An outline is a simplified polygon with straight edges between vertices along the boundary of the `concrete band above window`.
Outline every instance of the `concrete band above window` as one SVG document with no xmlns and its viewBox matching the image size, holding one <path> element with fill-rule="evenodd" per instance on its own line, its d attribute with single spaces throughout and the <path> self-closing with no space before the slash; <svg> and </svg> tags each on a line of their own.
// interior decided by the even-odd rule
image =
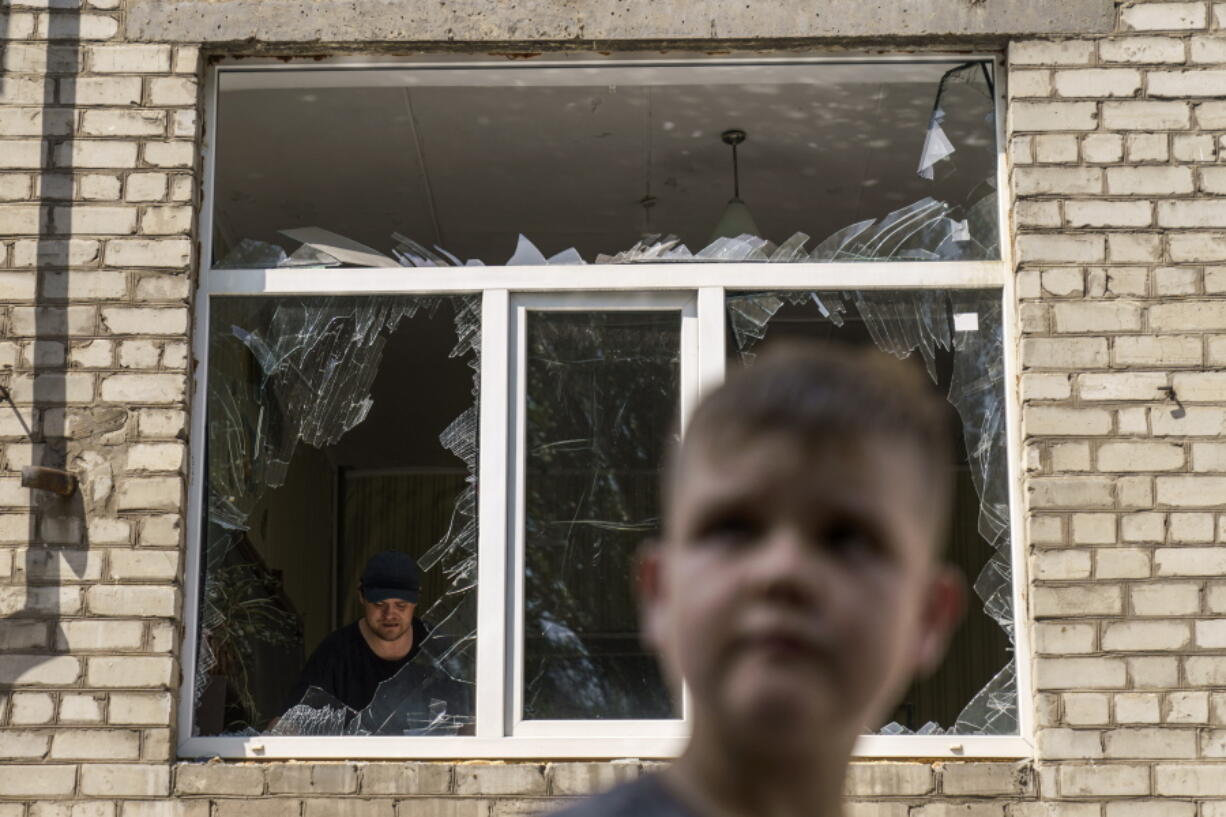
<svg viewBox="0 0 1226 817">
<path fill-rule="evenodd" d="M 308 42 L 473 42 L 670 40 L 847 39 L 983 37 L 1105 33 L 1114 27 L 1115 5 L 1112 0 L 1030 0 L 1024 4 L 1005 0 L 877 0 L 865 3 L 848 3 L 843 0 L 782 0 L 772 3 L 746 3 L 741 0 L 638 0 L 575 0 L 561 4 L 536 0 L 512 4 L 465 0 L 413 5 L 397 0 L 131 0 L 126 14 L 126 36 L 133 41 L 217 43 L 248 41 L 293 43 Z"/>
</svg>

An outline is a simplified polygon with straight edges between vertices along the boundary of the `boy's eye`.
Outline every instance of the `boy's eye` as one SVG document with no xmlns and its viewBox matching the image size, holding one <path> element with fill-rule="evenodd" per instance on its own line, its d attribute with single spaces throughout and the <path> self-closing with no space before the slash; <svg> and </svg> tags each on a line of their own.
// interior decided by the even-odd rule
<svg viewBox="0 0 1226 817">
<path fill-rule="evenodd" d="M 750 515 L 736 513 L 717 517 L 704 526 L 699 539 L 704 542 L 711 544 L 726 545 L 739 545 L 752 540 L 760 532 L 760 525 Z"/>
<path fill-rule="evenodd" d="M 835 554 L 847 558 L 881 555 L 880 543 L 870 530 L 861 525 L 849 520 L 841 520 L 830 523 L 823 531 L 821 539 L 825 547 Z"/>
</svg>

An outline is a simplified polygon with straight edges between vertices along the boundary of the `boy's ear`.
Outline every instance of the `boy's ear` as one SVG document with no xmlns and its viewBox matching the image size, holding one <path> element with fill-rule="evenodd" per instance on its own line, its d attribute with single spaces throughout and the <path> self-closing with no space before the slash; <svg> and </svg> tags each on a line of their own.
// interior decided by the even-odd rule
<svg viewBox="0 0 1226 817">
<path fill-rule="evenodd" d="M 642 639 L 648 647 L 653 647 L 659 643 L 658 637 L 659 619 L 658 608 L 664 594 L 664 586 L 661 553 L 662 545 L 658 539 L 648 539 L 641 544 L 636 555 L 635 564 L 635 576 L 638 605 L 640 614 Z"/>
<path fill-rule="evenodd" d="M 950 639 L 965 614 L 966 604 L 965 580 L 960 571 L 950 565 L 942 565 L 936 570 L 929 586 L 922 613 L 922 627 L 915 654 L 915 673 L 919 678 L 929 675 L 938 667 L 944 656 Z"/>
</svg>

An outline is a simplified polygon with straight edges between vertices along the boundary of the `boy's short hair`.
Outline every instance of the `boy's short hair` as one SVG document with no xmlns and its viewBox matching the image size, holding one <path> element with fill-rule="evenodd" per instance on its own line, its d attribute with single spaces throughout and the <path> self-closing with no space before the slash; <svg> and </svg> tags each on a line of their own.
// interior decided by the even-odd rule
<svg viewBox="0 0 1226 817">
<path fill-rule="evenodd" d="M 951 417 L 949 405 L 936 394 L 920 369 L 877 350 L 832 342 L 785 341 L 774 344 L 751 365 L 731 374 L 726 382 L 705 397 L 692 415 L 682 445 L 674 451 L 664 482 L 666 508 L 688 452 L 697 449 L 709 452 L 730 451 L 757 436 L 785 435 L 805 447 L 879 436 L 913 444 L 926 473 L 918 475 L 925 479 L 940 522 L 944 522 L 953 485 L 951 462 Z"/>
</svg>

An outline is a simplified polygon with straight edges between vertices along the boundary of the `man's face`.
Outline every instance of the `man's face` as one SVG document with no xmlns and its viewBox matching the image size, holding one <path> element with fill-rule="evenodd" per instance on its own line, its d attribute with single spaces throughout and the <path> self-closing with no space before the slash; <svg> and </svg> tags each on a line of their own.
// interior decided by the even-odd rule
<svg viewBox="0 0 1226 817">
<path fill-rule="evenodd" d="M 641 575 L 648 634 L 673 678 L 684 677 L 692 693 L 697 725 L 746 750 L 778 757 L 808 757 L 825 745 L 848 750 L 856 735 L 877 726 L 917 669 L 938 660 L 946 634 L 960 613 L 961 594 L 956 578 L 934 566 L 934 539 L 941 514 L 928 507 L 917 450 L 887 437 L 845 440 L 807 451 L 792 438 L 767 436 L 753 439 L 729 452 L 688 451 L 676 484 L 663 545 L 645 559 Z"/>
<path fill-rule="evenodd" d="M 379 639 L 390 642 L 398 640 L 406 635 L 410 629 L 416 604 L 400 599 L 390 599 L 376 603 L 367 601 L 363 595 L 361 599 L 364 611 L 364 619 L 370 632 Z"/>
</svg>

